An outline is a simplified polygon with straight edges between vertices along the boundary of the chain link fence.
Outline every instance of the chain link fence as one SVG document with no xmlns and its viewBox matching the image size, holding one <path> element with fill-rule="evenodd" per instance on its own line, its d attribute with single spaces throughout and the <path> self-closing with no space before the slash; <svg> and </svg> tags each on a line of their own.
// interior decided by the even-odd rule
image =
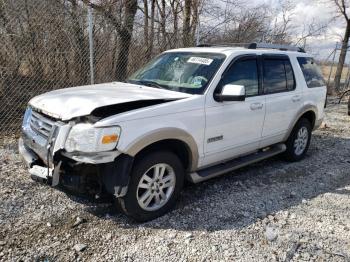
<svg viewBox="0 0 350 262">
<path fill-rule="evenodd" d="M 78 1 L 73 0 L 67 1 L 43 0 L 0 0 L 0 122 L 0 140 L 5 137 L 19 134 L 23 114 L 29 100 L 35 96 L 51 90 L 90 84 L 92 80 L 91 72 L 95 83 L 101 83 L 122 80 L 150 59 L 165 49 L 155 45 L 150 52 L 142 45 L 139 28 L 135 25 L 130 45 L 130 51 L 125 54 L 121 44 L 123 35 L 115 33 L 115 27 L 109 23 L 103 15 L 95 11 L 91 11 L 93 24 L 89 31 L 89 8 Z"/>
<path fill-rule="evenodd" d="M 51 90 L 90 84 L 92 80 L 96 83 L 116 81 L 122 81 L 129 75 L 156 55 L 165 50 L 182 46 L 185 34 L 179 29 L 165 30 L 167 22 L 175 29 L 182 25 L 160 13 L 157 21 L 147 20 L 151 23 L 146 26 L 144 18 L 145 14 L 138 16 L 136 12 L 137 7 L 127 6 L 132 2 L 137 6 L 137 1 L 119 2 L 130 9 L 122 11 L 122 5 L 119 12 L 118 2 L 113 2 L 115 16 L 111 19 L 108 5 L 105 11 L 92 9 L 89 17 L 89 8 L 79 0 L 0 0 L 0 141 L 7 137 L 19 135 L 22 118 L 25 109 L 29 100 L 35 96 Z M 325 74 L 332 75 L 331 65 L 326 65 Z M 188 34 L 191 39 L 195 39 L 196 30 L 191 30 Z M 132 24 L 131 33 L 127 26 L 122 27 L 123 23 L 128 25 Z M 134 9 L 134 17 L 132 21 L 128 18 Z M 157 26 L 152 26 L 153 22 L 157 22 Z M 349 80 L 349 73 L 345 73 Z M 127 42 L 128 48 L 125 48 Z"/>
</svg>

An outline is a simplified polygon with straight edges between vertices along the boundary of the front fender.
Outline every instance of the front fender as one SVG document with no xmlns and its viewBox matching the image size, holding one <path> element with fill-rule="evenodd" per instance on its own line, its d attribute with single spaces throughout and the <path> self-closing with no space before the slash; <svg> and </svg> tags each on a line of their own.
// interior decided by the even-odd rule
<svg viewBox="0 0 350 262">
<path fill-rule="evenodd" d="M 169 139 L 182 141 L 186 144 L 190 152 L 190 169 L 191 171 L 196 169 L 198 165 L 198 160 L 199 156 L 197 144 L 192 136 L 187 132 L 181 129 L 172 127 L 162 127 L 164 128 L 159 128 L 148 132 L 144 134 L 128 144 L 128 145 L 123 151 L 127 154 L 134 157 L 138 153 L 143 149 L 152 144 L 160 141 Z"/>
</svg>

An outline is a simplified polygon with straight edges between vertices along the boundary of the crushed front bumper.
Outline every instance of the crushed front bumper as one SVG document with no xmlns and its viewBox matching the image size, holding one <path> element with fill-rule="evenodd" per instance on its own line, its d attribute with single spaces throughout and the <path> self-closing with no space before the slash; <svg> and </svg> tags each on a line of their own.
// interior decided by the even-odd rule
<svg viewBox="0 0 350 262">
<path fill-rule="evenodd" d="M 64 148 L 67 137 L 74 123 L 72 122 L 67 123 L 50 117 L 32 108 L 27 108 L 22 127 L 22 136 L 18 142 L 19 151 L 29 169 L 29 172 L 34 180 L 44 181 L 51 186 L 56 186 L 61 185 L 80 192 L 84 191 L 95 191 L 90 189 L 91 184 L 97 185 L 98 190 L 102 191 L 102 189 L 118 197 L 126 194 L 129 179 L 129 175 L 133 161 L 133 157 L 122 153 L 116 150 L 105 152 L 84 153 L 82 152 L 66 152 Z"/>
<path fill-rule="evenodd" d="M 38 160 L 38 156 L 30 149 L 26 146 L 25 147 L 24 142 L 22 138 L 20 138 L 18 142 L 18 148 L 19 152 L 22 157 L 24 161 L 27 166 L 27 167 L 31 168 L 33 164 L 34 163 Z"/>
<path fill-rule="evenodd" d="M 28 170 L 31 175 L 32 179 L 37 180 L 44 182 L 45 181 L 51 184 L 51 186 L 57 186 L 59 181 L 59 174 L 60 164 L 54 168 L 51 168 L 47 166 L 45 166 L 37 154 L 27 146 L 25 144 L 22 138 L 20 138 L 18 144 L 18 150 L 29 170 Z"/>
<path fill-rule="evenodd" d="M 63 151 L 56 152 L 50 161 L 48 166 L 39 155 L 34 152 L 25 142 L 21 137 L 18 144 L 19 151 L 29 169 L 32 179 L 37 181 L 44 182 L 54 187 L 59 186 L 67 187 L 72 191 L 76 191 L 82 193 L 89 187 L 89 182 L 93 181 L 101 188 L 108 193 L 120 197 L 125 195 L 128 189 L 129 177 L 133 161 L 133 157 L 117 152 L 108 152 L 92 154 L 69 154 Z M 102 192 L 94 192 L 99 195 Z"/>
</svg>

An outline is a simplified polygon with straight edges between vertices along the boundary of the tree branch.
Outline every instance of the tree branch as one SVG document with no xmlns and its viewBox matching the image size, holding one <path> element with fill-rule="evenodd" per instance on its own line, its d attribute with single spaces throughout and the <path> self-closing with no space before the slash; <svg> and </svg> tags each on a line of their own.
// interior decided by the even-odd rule
<svg viewBox="0 0 350 262">
<path fill-rule="evenodd" d="M 119 34 L 122 34 L 123 32 L 123 28 L 121 24 L 116 17 L 112 14 L 111 10 L 109 10 L 100 5 L 93 3 L 88 0 L 82 0 L 84 4 L 85 4 L 96 10 L 104 15 L 113 25 Z"/>
</svg>

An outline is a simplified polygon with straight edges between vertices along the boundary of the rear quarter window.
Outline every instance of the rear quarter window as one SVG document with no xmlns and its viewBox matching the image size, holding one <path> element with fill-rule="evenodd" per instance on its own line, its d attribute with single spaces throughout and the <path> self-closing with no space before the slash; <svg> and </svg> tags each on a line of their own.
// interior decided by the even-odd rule
<svg viewBox="0 0 350 262">
<path fill-rule="evenodd" d="M 307 86 L 310 88 L 325 86 L 326 85 L 320 69 L 315 62 L 313 58 L 303 57 L 298 57 L 297 59 L 304 76 Z"/>
</svg>

